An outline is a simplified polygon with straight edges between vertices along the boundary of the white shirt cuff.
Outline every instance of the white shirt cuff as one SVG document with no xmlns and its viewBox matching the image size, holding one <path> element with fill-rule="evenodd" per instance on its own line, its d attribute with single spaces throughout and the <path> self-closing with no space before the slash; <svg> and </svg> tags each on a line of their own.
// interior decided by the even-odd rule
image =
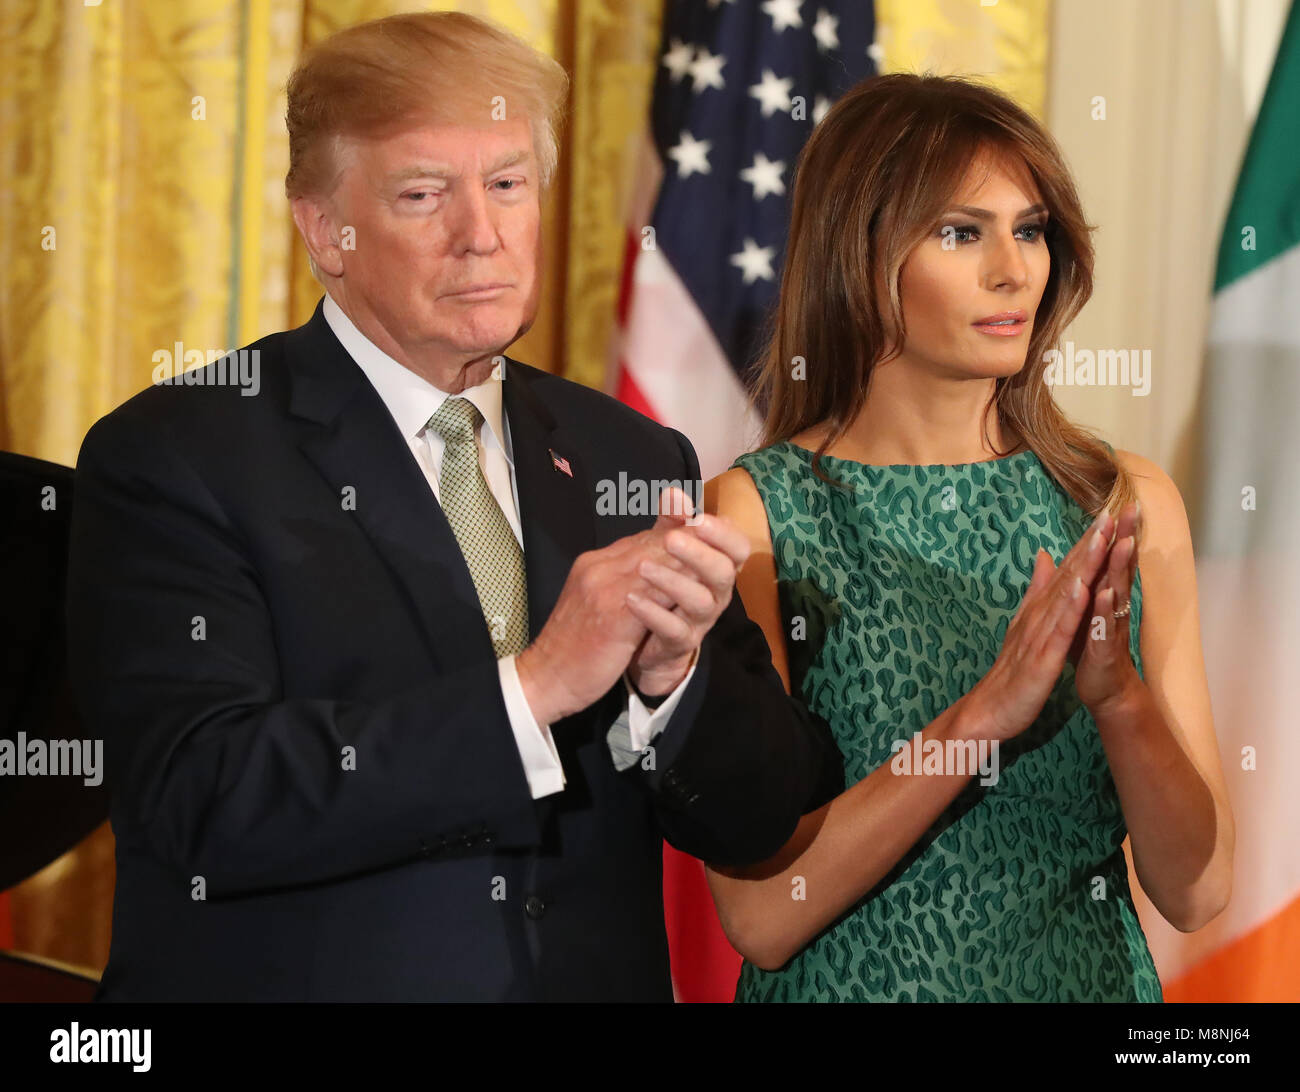
<svg viewBox="0 0 1300 1092">
<path fill-rule="evenodd" d="M 497 660 L 504 703 L 520 755 L 532 797 L 536 799 L 561 791 L 565 786 L 564 772 L 548 726 L 538 724 L 526 699 L 519 681 L 514 655 Z"/>
<path fill-rule="evenodd" d="M 689 669 L 682 681 L 658 706 L 651 710 L 642 702 L 625 673 L 623 677 L 628 691 L 629 725 L 630 746 L 633 751 L 639 753 L 644 751 L 652 739 L 662 732 L 692 677 L 698 662 L 698 648 Z"/>
</svg>

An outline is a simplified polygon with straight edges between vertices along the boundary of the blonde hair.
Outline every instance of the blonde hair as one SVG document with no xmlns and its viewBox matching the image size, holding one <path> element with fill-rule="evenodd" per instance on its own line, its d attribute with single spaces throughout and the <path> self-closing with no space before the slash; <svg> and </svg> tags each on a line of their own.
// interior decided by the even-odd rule
<svg viewBox="0 0 1300 1092">
<path fill-rule="evenodd" d="M 285 183 L 286 196 L 327 195 L 335 186 L 341 166 L 337 156 L 341 136 L 381 137 L 420 122 L 485 123 L 498 117 L 500 108 L 529 119 L 542 189 L 551 184 L 558 160 L 557 130 L 568 90 L 568 78 L 562 66 L 515 36 L 485 20 L 457 12 L 422 12 L 396 15 L 355 25 L 324 39 L 306 51 L 288 81 L 286 121 L 289 137 L 290 164 Z"/>
<path fill-rule="evenodd" d="M 815 425 L 829 424 L 812 464 L 821 479 L 820 456 L 845 433 L 862 408 L 874 365 L 897 354 L 905 335 L 899 287 L 902 267 L 910 251 L 931 231 L 981 153 L 993 150 L 1028 169 L 1050 213 L 1045 235 L 1052 266 L 1035 318 L 1024 367 L 1013 376 L 998 378 L 993 396 L 1000 422 L 1019 435 L 1061 487 L 1091 516 L 1108 507 L 1114 514 L 1137 497 L 1132 479 L 1098 437 L 1067 420 L 1044 380 L 1045 356 L 1092 293 L 1094 256 L 1090 233 L 1074 183 L 1053 138 L 1031 115 L 996 90 L 962 78 L 892 74 L 861 81 L 834 105 L 803 147 L 795 177 L 788 248 L 769 340 L 751 393 L 765 416 L 764 444 L 786 440 Z M 797 354 L 809 362 L 806 378 L 795 380 L 788 364 Z M 885 311 L 898 331 L 898 344 L 887 344 Z"/>
</svg>

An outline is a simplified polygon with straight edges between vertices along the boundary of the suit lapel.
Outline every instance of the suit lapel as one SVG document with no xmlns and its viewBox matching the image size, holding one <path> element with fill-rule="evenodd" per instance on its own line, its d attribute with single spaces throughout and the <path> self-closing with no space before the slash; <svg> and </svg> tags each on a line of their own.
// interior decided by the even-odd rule
<svg viewBox="0 0 1300 1092">
<path fill-rule="evenodd" d="M 310 322 L 292 333 L 287 363 L 292 375 L 290 413 L 308 423 L 299 446 L 341 501 L 348 486 L 354 491 L 355 509 L 351 513 L 404 592 L 435 661 L 446 666 L 464 665 L 494 655 L 474 586 L 456 539 L 405 439 L 375 389 L 331 332 L 319 305 Z"/>
<path fill-rule="evenodd" d="M 319 303 L 311 321 L 290 333 L 286 364 L 291 374 L 290 414 L 308 423 L 299 446 L 343 503 L 344 490 L 351 486 L 355 497 L 354 517 L 405 593 L 435 661 L 452 667 L 494 655 L 481 607 L 460 547 L 421 470 L 381 398 L 332 333 Z M 575 557 L 595 544 L 594 495 L 586 465 L 573 437 L 560 428 L 531 386 L 542 374 L 508 358 L 502 398 L 510 430 L 528 587 L 530 640 L 536 636 L 553 608 Z M 568 461 L 571 477 L 556 468 L 551 451 Z"/>
<path fill-rule="evenodd" d="M 558 425 L 532 385 L 546 378 L 545 374 L 507 358 L 503 396 L 510 434 L 524 546 L 529 601 L 530 639 L 536 637 L 554 607 L 575 558 L 595 545 L 594 493 L 586 461 L 574 435 Z M 581 770 L 574 749 L 573 725 L 563 720 L 550 727 L 569 781 L 567 792 L 545 796 L 534 801 L 545 844 L 552 853 L 558 849 L 558 830 L 552 823 L 558 807 L 571 806 L 575 779 Z M 590 733 L 592 724 L 581 714 L 579 739 Z M 560 470 L 553 455 L 564 461 L 570 473 Z"/>
<path fill-rule="evenodd" d="M 507 358 L 503 394 L 505 411 L 509 424 L 523 538 L 529 602 L 530 638 L 536 636 L 552 611 L 575 557 L 595 545 L 594 492 L 586 462 L 574 436 L 557 423 L 532 386 L 544 374 Z M 569 472 L 560 469 L 556 456 Z"/>
</svg>

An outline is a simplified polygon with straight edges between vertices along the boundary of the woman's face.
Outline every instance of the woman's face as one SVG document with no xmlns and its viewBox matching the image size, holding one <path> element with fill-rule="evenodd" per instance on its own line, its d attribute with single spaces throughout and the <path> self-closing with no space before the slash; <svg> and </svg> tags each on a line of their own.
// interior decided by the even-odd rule
<svg viewBox="0 0 1300 1092">
<path fill-rule="evenodd" d="M 907 336 L 900 358 L 936 374 L 972 378 L 1014 375 L 1024 366 L 1035 315 L 1049 275 L 1050 257 L 1044 235 L 1048 213 L 1027 169 L 986 155 L 976 158 L 966 182 L 929 236 L 908 255 L 901 270 L 900 291 Z"/>
</svg>

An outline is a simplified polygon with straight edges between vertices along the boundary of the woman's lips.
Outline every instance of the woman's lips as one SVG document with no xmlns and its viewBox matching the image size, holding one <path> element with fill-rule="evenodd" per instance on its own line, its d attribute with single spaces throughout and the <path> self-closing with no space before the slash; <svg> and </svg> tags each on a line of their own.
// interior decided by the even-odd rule
<svg viewBox="0 0 1300 1092">
<path fill-rule="evenodd" d="M 1001 337 L 1011 337 L 1018 336 L 1027 323 L 1028 317 L 1027 311 L 1023 309 L 1015 309 L 998 312 L 987 315 L 971 324 L 981 332 Z"/>
<path fill-rule="evenodd" d="M 1028 326 L 1027 321 L 1021 320 L 1013 320 L 1002 324 L 978 323 L 972 324 L 974 328 L 980 332 L 1000 337 L 1016 337 Z"/>
</svg>

